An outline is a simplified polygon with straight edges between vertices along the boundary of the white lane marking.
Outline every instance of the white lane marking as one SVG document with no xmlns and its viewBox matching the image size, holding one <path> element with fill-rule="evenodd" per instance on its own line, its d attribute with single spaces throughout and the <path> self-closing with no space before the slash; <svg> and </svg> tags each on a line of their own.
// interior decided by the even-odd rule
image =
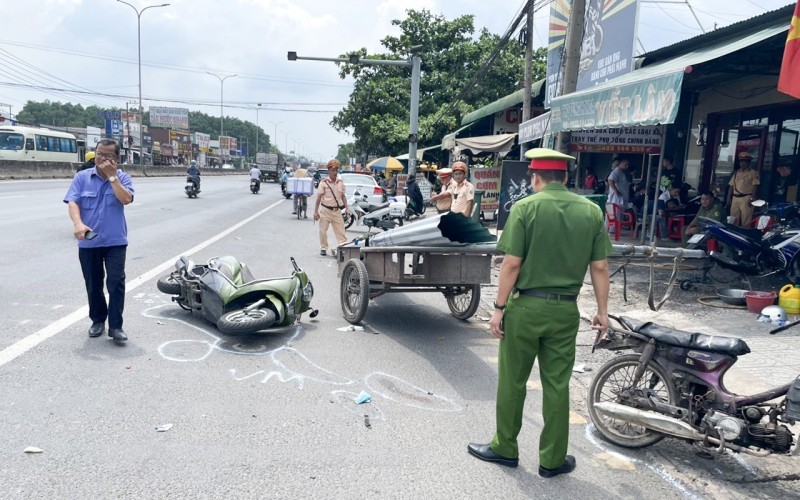
<svg viewBox="0 0 800 500">
<path fill-rule="evenodd" d="M 17 198 L 26 197 L 23 195 L 11 195 L 9 196 L 0 196 L 0 199 L 4 199 Z"/>
<path fill-rule="evenodd" d="M 23 325 L 31 322 L 30 318 L 22 321 L 21 320 L 20 325 Z"/>
<path fill-rule="evenodd" d="M 64 307 L 64 305 L 62 304 L 57 304 L 59 305 L 55 305 L 52 309 L 54 310 Z"/>
<path fill-rule="evenodd" d="M 88 304 L 9 346 L 0 352 L 0 367 L 20 356 L 41 343 L 59 333 L 78 321 L 85 318 L 88 314 Z M 128 282 L 126 286 L 126 293 L 130 292 L 156 276 L 173 267 L 176 260 L 182 255 L 189 256 L 209 246 L 254 220 L 285 200 L 281 199 L 269 206 L 194 247 L 171 258 L 161 264 Z"/>
</svg>

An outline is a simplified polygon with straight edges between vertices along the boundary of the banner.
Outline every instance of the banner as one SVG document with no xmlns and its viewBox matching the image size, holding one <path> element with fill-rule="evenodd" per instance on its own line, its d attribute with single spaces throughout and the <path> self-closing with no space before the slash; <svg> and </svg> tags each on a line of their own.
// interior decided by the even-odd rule
<svg viewBox="0 0 800 500">
<path fill-rule="evenodd" d="M 86 140 L 85 144 L 87 151 L 96 149 L 97 144 L 101 137 L 102 132 L 100 128 L 96 127 L 88 126 L 86 128 Z"/>
<path fill-rule="evenodd" d="M 578 77 L 576 91 L 586 89 L 608 80 L 625 74 L 633 70 L 633 59 L 638 10 L 638 0 L 586 0 L 586 11 L 584 21 L 584 32 L 581 45 Z M 554 0 L 551 5 L 547 65 L 545 108 L 549 108 L 552 99 L 562 94 L 564 75 L 563 53 L 567 32 L 567 27 L 571 12 L 572 0 Z"/>
<path fill-rule="evenodd" d="M 634 153 L 639 154 L 659 154 L 661 149 L 661 131 L 659 126 L 647 126 L 645 127 L 627 127 L 598 129 L 587 131 L 575 131 L 571 133 L 570 142 L 570 152 L 576 152 Z"/>
<path fill-rule="evenodd" d="M 500 190 L 498 201 L 498 219 L 497 229 L 502 230 L 507 220 L 509 214 L 515 202 L 533 193 L 529 171 L 530 161 L 519 161 L 507 160 L 502 163 Z"/>
<path fill-rule="evenodd" d="M 550 113 L 549 111 L 520 124 L 519 131 L 519 143 L 521 144 L 537 140 L 549 134 L 551 129 L 550 124 Z"/>
<path fill-rule="evenodd" d="M 188 119 L 189 110 L 184 108 L 156 107 L 150 107 L 150 126 L 185 130 L 189 130 L 189 117 Z"/>
<path fill-rule="evenodd" d="M 777 87 L 779 91 L 794 97 L 800 99 L 800 0 L 799 0 L 795 8 L 785 46 L 779 79 Z"/>
<path fill-rule="evenodd" d="M 198 149 L 202 152 L 210 152 L 210 135 L 198 132 L 194 132 L 194 138 L 193 143 L 198 145 Z"/>
<path fill-rule="evenodd" d="M 484 191 L 481 202 L 481 211 L 492 211 L 497 210 L 499 205 L 500 181 L 500 175 L 501 169 L 498 167 L 490 168 L 476 168 L 472 169 L 470 182 L 474 185 L 475 189 Z"/>
</svg>

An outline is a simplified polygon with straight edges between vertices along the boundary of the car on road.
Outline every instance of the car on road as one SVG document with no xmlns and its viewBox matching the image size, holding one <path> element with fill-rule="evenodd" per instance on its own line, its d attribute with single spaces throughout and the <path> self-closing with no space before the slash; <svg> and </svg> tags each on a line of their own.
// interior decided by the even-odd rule
<svg viewBox="0 0 800 500">
<path fill-rule="evenodd" d="M 343 173 L 338 176 L 344 181 L 346 192 L 348 200 L 357 191 L 362 195 L 367 195 L 369 204 L 376 205 L 383 203 L 386 199 L 386 195 L 384 189 L 378 185 L 377 181 L 371 175 L 356 173 Z"/>
</svg>

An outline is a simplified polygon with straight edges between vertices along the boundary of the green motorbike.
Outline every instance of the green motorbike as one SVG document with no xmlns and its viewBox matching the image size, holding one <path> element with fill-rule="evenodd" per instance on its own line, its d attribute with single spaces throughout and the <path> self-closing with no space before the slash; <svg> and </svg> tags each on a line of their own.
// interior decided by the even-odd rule
<svg viewBox="0 0 800 500">
<path fill-rule="evenodd" d="M 312 310 L 313 287 L 307 275 L 297 264 L 294 258 L 290 258 L 294 270 L 290 277 L 256 280 L 246 265 L 233 256 L 214 257 L 204 265 L 197 265 L 183 255 L 175 264 L 176 270 L 169 275 L 158 280 L 157 287 L 161 292 L 172 295 L 172 300 L 185 310 L 202 313 L 205 318 L 216 325 L 221 332 L 227 334 L 247 334 L 273 327 L 289 326 L 298 320 L 302 313 L 311 310 L 310 317 L 316 317 L 319 310 Z"/>
</svg>

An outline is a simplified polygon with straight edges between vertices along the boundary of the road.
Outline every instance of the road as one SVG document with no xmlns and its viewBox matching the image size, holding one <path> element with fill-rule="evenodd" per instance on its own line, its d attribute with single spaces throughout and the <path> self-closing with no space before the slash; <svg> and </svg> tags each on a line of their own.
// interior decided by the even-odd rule
<svg viewBox="0 0 800 500">
<path fill-rule="evenodd" d="M 131 341 L 119 347 L 106 337 L 88 339 L 84 290 L 64 197 L 69 180 L 0 182 L 0 256 L 2 320 L 0 327 L 0 476 L 4 498 L 310 498 L 477 498 L 592 498 L 693 497 L 696 492 L 655 463 L 651 454 L 620 455 L 587 431 L 585 413 L 573 412 L 570 450 L 579 459 L 577 472 L 546 481 L 537 475 L 537 440 L 541 424 L 538 373 L 531 376 L 518 470 L 480 462 L 466 454 L 467 442 L 489 440 L 493 432 L 497 345 L 479 317 L 462 323 L 450 315 L 443 297 L 430 294 L 387 295 L 371 302 L 361 331 L 339 331 L 348 325 L 341 316 L 335 258 L 319 256 L 315 224 L 291 217 L 291 202 L 282 198 L 276 184 L 265 184 L 260 195 L 250 195 L 246 176 L 205 178 L 200 198 L 191 200 L 182 194 L 182 178 L 135 178 L 136 197 L 127 212 L 129 235 L 125 328 Z M 290 328 L 244 337 L 224 337 L 209 323 L 180 309 L 154 287 L 157 276 L 166 275 L 178 255 L 190 255 L 196 262 L 227 253 L 249 263 L 257 277 L 288 275 L 291 255 L 308 271 L 316 290 L 314 305 L 321 315 Z M 372 403 L 357 406 L 353 401 L 362 390 L 372 395 Z M 22 453 L 30 446 L 44 450 L 41 454 Z M 578 408 L 584 392 L 572 394 Z M 165 433 L 155 428 L 172 424 Z"/>
</svg>

